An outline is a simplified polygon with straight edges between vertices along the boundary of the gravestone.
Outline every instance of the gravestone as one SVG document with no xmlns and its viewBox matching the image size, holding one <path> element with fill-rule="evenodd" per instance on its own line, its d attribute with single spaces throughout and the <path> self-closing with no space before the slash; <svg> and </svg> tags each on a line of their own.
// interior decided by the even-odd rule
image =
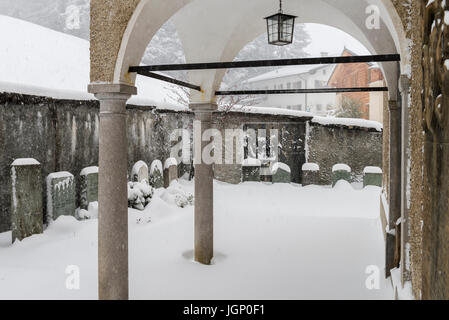
<svg viewBox="0 0 449 320">
<path fill-rule="evenodd" d="M 378 167 L 365 167 L 364 170 L 363 185 L 364 187 L 370 185 L 375 186 L 382 187 L 382 179 L 383 181 L 382 169 Z"/>
<path fill-rule="evenodd" d="M 155 188 L 160 188 L 164 187 L 163 169 L 162 162 L 159 160 L 154 160 L 151 164 L 150 168 L 150 172 L 149 181 L 150 185 Z"/>
<path fill-rule="evenodd" d="M 46 181 L 47 185 L 47 213 L 48 221 L 55 220 L 61 215 L 70 216 L 74 216 L 76 209 L 76 193 L 74 176 L 68 172 L 58 172 L 49 174 Z"/>
<path fill-rule="evenodd" d="M 16 159 L 11 165 L 11 179 L 12 183 L 11 202 L 11 219 L 12 241 L 13 243 L 16 239 L 21 240 L 34 234 L 39 234 L 43 232 L 43 217 L 42 188 L 41 165 L 36 159 Z"/>
<path fill-rule="evenodd" d="M 304 163 L 302 167 L 302 184 L 303 186 L 312 185 L 319 185 L 320 177 L 320 169 L 318 164 L 314 163 Z"/>
<path fill-rule="evenodd" d="M 268 161 L 261 161 L 260 174 L 260 181 L 263 182 L 272 182 L 272 166 L 273 166 L 272 162 Z"/>
<path fill-rule="evenodd" d="M 170 183 L 178 178 L 178 173 L 177 162 L 175 158 L 169 158 L 165 161 L 164 168 L 164 187 L 167 188 L 170 186 Z"/>
<path fill-rule="evenodd" d="M 243 161 L 242 168 L 242 181 L 244 182 L 248 181 L 255 182 L 260 182 L 260 178 L 261 160 L 252 158 L 248 158 Z"/>
<path fill-rule="evenodd" d="M 89 203 L 98 201 L 98 167 L 94 166 L 88 167 L 83 169 L 80 174 L 80 187 L 81 185 L 80 207 L 81 209 L 88 210 Z"/>
<path fill-rule="evenodd" d="M 140 182 L 144 181 L 144 180 L 148 182 L 149 180 L 149 175 L 148 168 L 147 164 L 143 161 L 139 161 L 134 164 L 132 171 L 131 177 L 133 182 Z"/>
<path fill-rule="evenodd" d="M 274 163 L 271 170 L 272 174 L 272 182 L 275 183 L 291 183 L 291 171 L 289 166 L 281 162 Z"/>
<path fill-rule="evenodd" d="M 332 184 L 334 187 L 336 183 L 340 180 L 345 180 L 350 183 L 351 181 L 351 169 L 348 165 L 344 164 L 337 164 L 333 166 L 332 171 Z"/>
</svg>

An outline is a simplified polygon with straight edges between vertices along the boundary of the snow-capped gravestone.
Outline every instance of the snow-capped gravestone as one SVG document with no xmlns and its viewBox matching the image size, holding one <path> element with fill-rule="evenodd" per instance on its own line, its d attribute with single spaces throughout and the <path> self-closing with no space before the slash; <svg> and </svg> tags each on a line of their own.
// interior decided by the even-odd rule
<svg viewBox="0 0 449 320">
<path fill-rule="evenodd" d="M 271 169 L 272 177 L 272 182 L 275 183 L 291 183 L 291 172 L 290 168 L 287 164 L 280 162 L 274 163 Z"/>
<path fill-rule="evenodd" d="M 139 161 L 135 163 L 132 169 L 132 181 L 135 182 L 149 181 L 149 175 L 148 168 L 147 164 L 143 161 Z"/>
<path fill-rule="evenodd" d="M 347 182 L 351 182 L 351 169 L 348 165 L 344 164 L 337 164 L 333 166 L 332 171 L 332 184 L 334 187 L 336 183 L 340 180 L 346 180 Z"/>
<path fill-rule="evenodd" d="M 260 178 L 261 160 L 252 158 L 248 158 L 243 161 L 242 166 L 242 181 L 244 182 L 249 181 L 256 182 L 260 182 Z"/>
<path fill-rule="evenodd" d="M 163 169 L 162 162 L 159 160 L 154 160 L 151 164 L 150 169 L 149 182 L 152 187 L 157 188 L 155 189 L 164 187 Z"/>
<path fill-rule="evenodd" d="M 12 196 L 11 199 L 11 219 L 12 241 L 13 243 L 16 239 L 21 240 L 34 234 L 39 234 L 43 232 L 43 217 L 42 194 L 42 188 L 41 165 L 36 159 L 16 159 L 11 165 Z"/>
<path fill-rule="evenodd" d="M 93 202 L 98 201 L 98 167 L 94 166 L 88 167 L 83 169 L 80 174 L 81 195 L 80 196 L 80 209 L 88 210 L 89 203 Z"/>
<path fill-rule="evenodd" d="M 364 170 L 363 185 L 364 187 L 370 185 L 375 186 L 382 187 L 382 180 L 383 178 L 382 173 L 382 169 L 378 167 L 365 167 Z"/>
<path fill-rule="evenodd" d="M 304 163 L 302 167 L 302 184 L 303 186 L 312 185 L 319 185 L 320 173 L 320 169 L 318 164 L 314 163 Z"/>
<path fill-rule="evenodd" d="M 48 175 L 46 180 L 47 188 L 47 216 L 49 220 L 56 220 L 60 216 L 64 215 L 69 216 L 74 216 L 76 211 L 76 193 L 74 176 L 68 172 L 56 172 Z"/>
<path fill-rule="evenodd" d="M 175 158 L 169 158 L 165 161 L 164 168 L 164 187 L 167 188 L 170 186 L 170 183 L 178 178 L 178 173 L 177 162 Z"/>
</svg>

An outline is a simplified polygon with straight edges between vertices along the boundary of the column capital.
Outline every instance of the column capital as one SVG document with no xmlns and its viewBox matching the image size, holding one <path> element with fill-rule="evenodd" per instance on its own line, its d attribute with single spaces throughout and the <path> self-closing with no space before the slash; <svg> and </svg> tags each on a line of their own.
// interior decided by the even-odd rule
<svg viewBox="0 0 449 320">
<path fill-rule="evenodd" d="M 190 109 L 195 113 L 211 113 L 217 110 L 218 109 L 217 104 L 213 103 L 195 103 L 189 105 Z"/>
<path fill-rule="evenodd" d="M 399 89 L 402 95 L 403 94 L 408 93 L 410 89 L 410 77 L 404 74 L 400 76 L 399 83 Z"/>
<path fill-rule="evenodd" d="M 400 110 L 401 108 L 399 103 L 395 100 L 389 100 L 388 103 L 389 110 L 392 111 Z"/>
<path fill-rule="evenodd" d="M 123 84 L 101 83 L 92 83 L 88 85 L 88 92 L 96 95 L 99 94 L 118 94 L 129 95 L 129 96 L 138 94 L 137 93 L 137 88 L 134 86 Z"/>
</svg>

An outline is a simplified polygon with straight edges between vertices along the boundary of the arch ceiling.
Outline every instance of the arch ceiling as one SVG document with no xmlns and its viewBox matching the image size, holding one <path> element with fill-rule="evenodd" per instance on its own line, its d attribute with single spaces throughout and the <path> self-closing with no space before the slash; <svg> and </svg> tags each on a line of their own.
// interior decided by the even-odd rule
<svg viewBox="0 0 449 320">
<path fill-rule="evenodd" d="M 187 63 L 200 62 L 231 61 L 245 45 L 267 30 L 263 18 L 276 12 L 278 8 L 277 0 L 153 0 L 141 0 L 130 21 L 124 34 L 115 69 L 114 83 L 135 83 L 135 74 L 127 74 L 129 66 L 139 64 L 147 46 L 156 32 L 168 19 L 172 17 L 183 45 Z M 361 42 L 373 54 L 401 53 L 403 68 L 408 62 L 406 43 L 401 21 L 390 0 L 283 0 L 284 12 L 298 16 L 298 23 L 320 23 L 335 27 L 349 34 Z M 189 71 L 189 81 L 202 87 L 204 92 L 200 93 L 192 91 L 191 103 L 214 102 L 214 91 L 219 87 L 226 70 L 208 70 L 204 71 Z M 395 99 L 397 90 L 397 76 L 396 63 L 389 62 L 382 65 L 390 90 L 390 98 Z M 367 15 L 366 8 L 373 4 L 379 7 L 381 22 L 380 29 L 367 29 L 366 24 Z"/>
</svg>

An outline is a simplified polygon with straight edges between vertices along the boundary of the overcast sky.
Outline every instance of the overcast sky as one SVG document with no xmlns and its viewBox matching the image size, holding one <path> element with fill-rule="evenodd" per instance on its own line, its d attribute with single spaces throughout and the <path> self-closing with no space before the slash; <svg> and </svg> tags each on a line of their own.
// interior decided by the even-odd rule
<svg viewBox="0 0 449 320">
<path fill-rule="evenodd" d="M 322 51 L 327 52 L 331 55 L 339 55 L 345 46 L 352 51 L 360 55 L 369 55 L 370 53 L 360 42 L 348 34 L 338 29 L 326 25 L 316 24 L 312 24 L 305 24 L 308 32 L 312 40 L 311 44 L 305 49 L 312 57 L 319 56 Z"/>
</svg>

